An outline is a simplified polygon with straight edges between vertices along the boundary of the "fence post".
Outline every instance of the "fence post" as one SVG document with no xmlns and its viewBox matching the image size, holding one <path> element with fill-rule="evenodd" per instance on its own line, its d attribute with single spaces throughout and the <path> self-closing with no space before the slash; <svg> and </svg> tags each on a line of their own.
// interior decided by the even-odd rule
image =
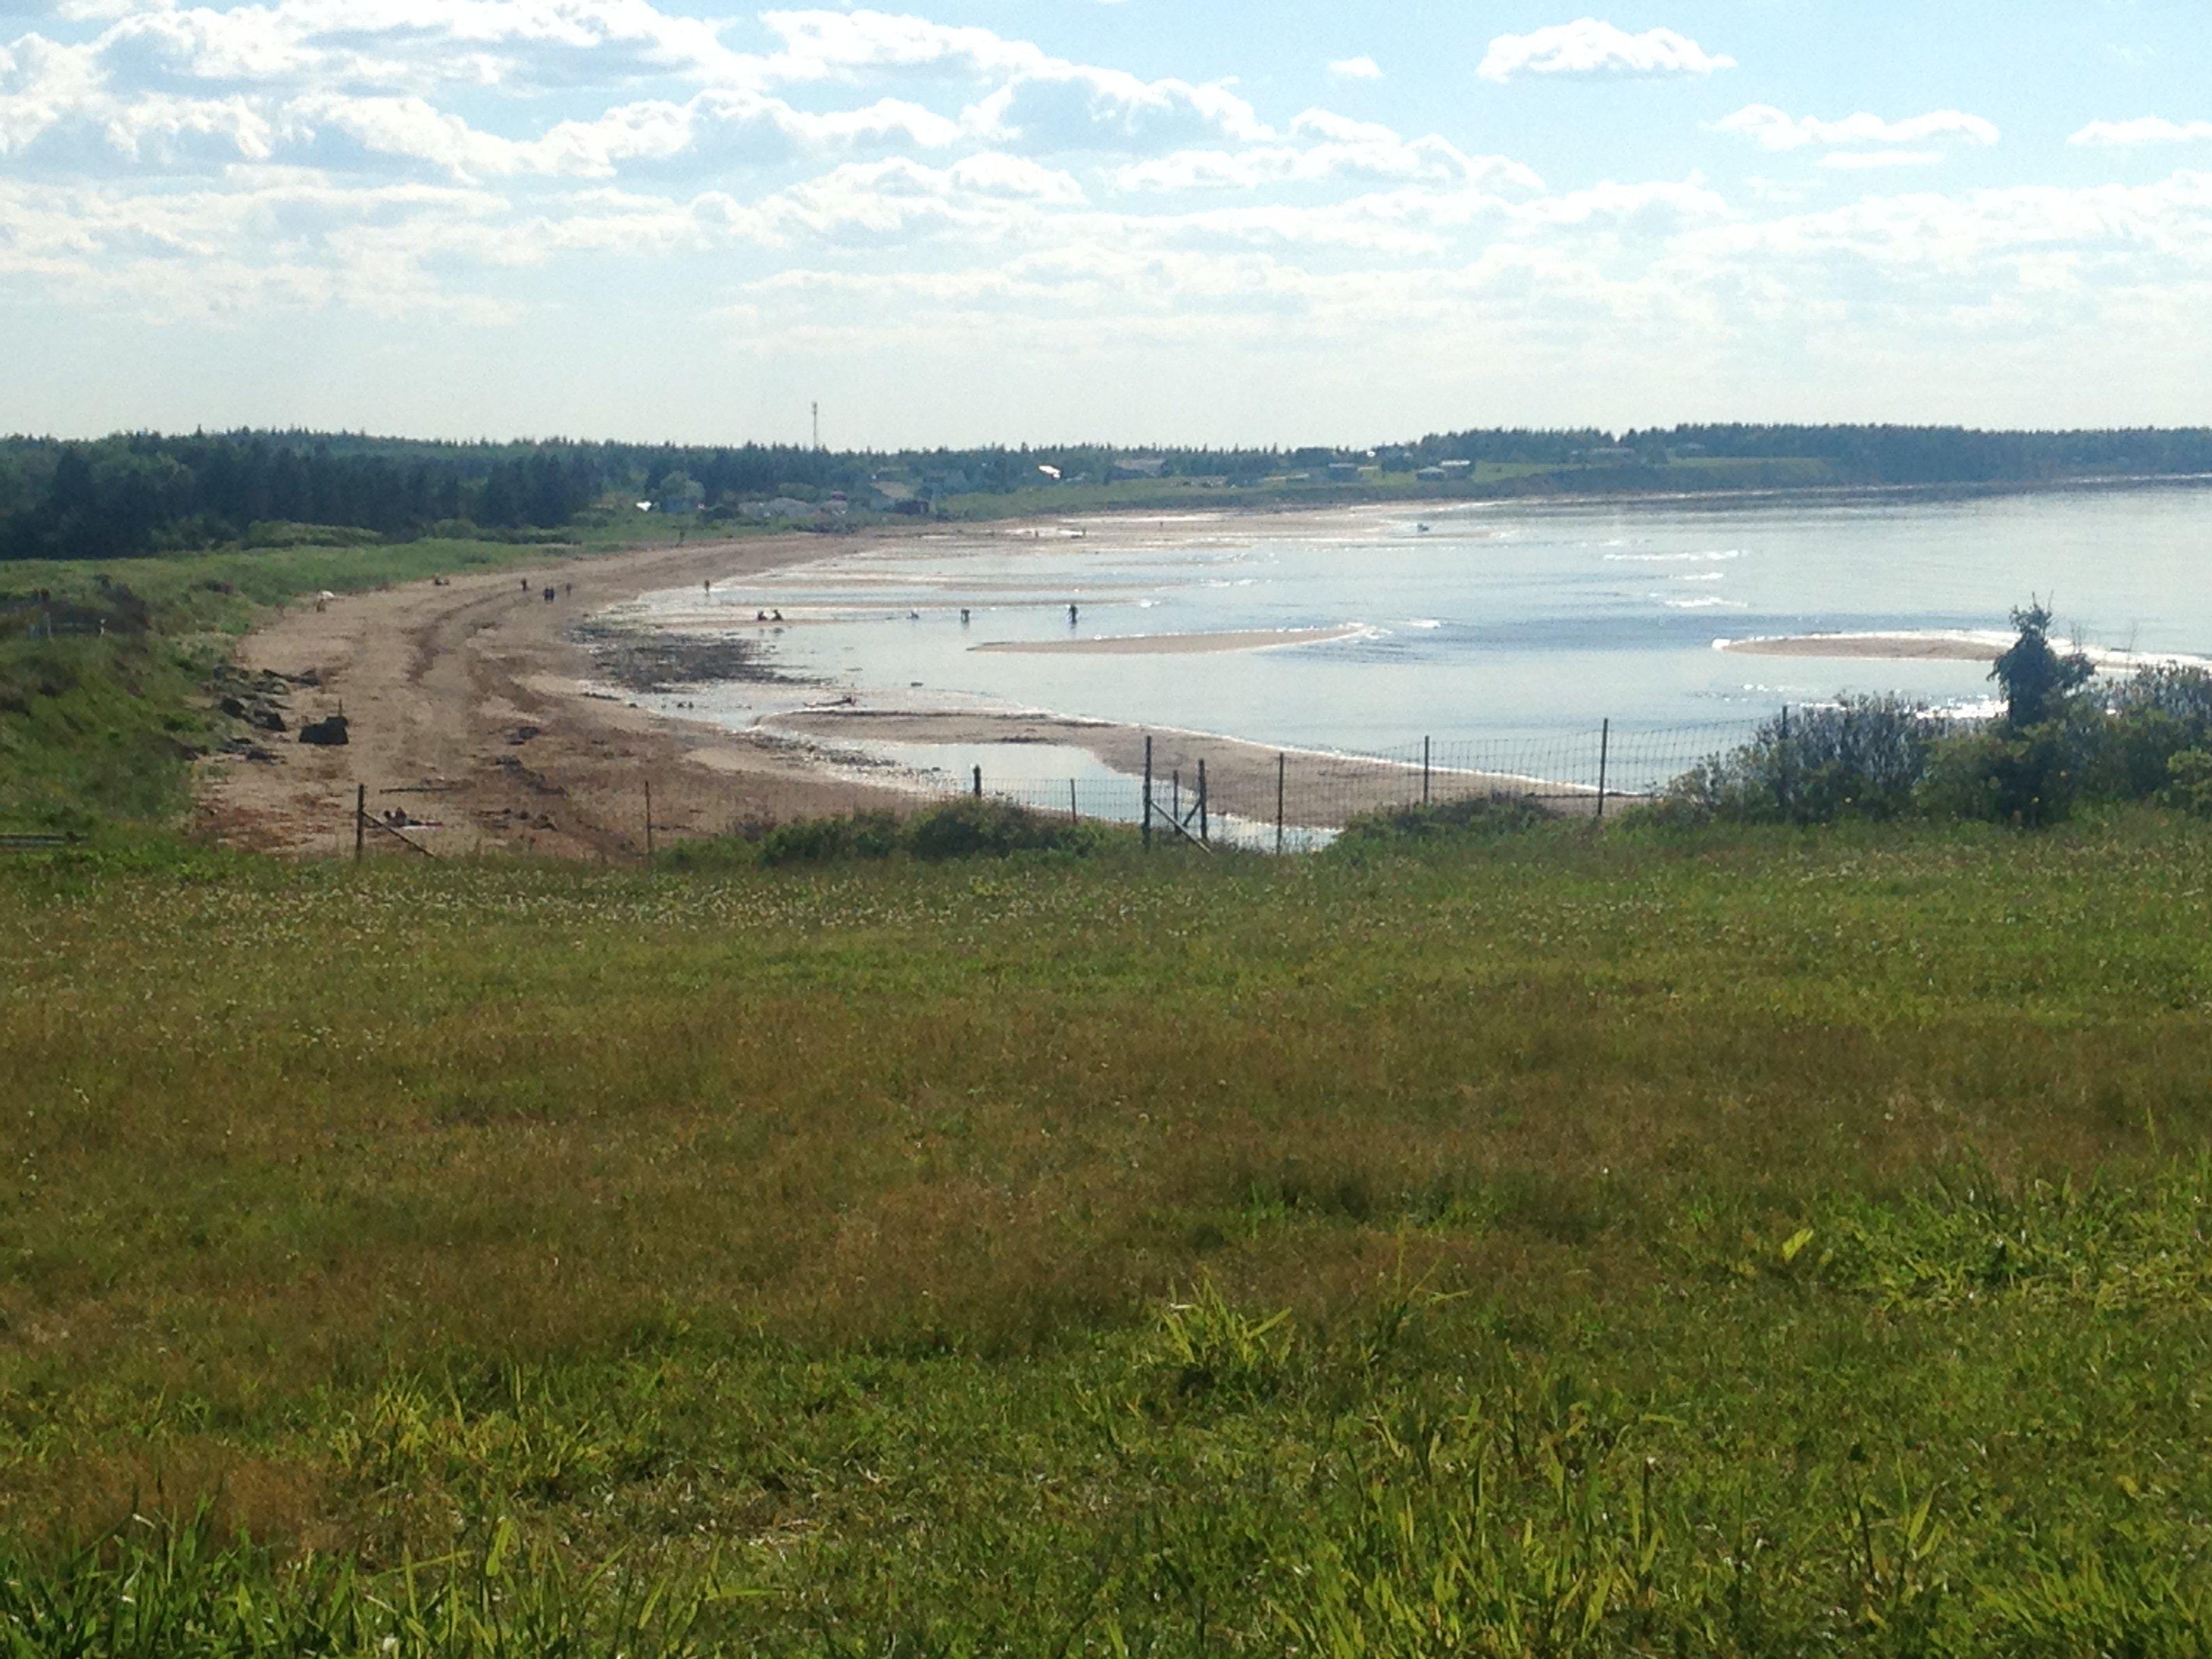
<svg viewBox="0 0 2212 1659">
<path fill-rule="evenodd" d="M 1790 812 L 1790 713 L 1788 705 L 1783 705 L 1779 718 L 1779 743 L 1778 786 L 1778 805 L 1785 820 Z"/>
<path fill-rule="evenodd" d="M 650 862 L 655 855 L 655 831 L 651 786 L 649 779 L 644 783 L 646 849 Z"/>
<path fill-rule="evenodd" d="M 1601 722 L 1601 749 L 1596 809 L 1596 818 L 1601 823 L 1604 817 L 1607 796 L 1610 721 L 1608 717 Z"/>
<path fill-rule="evenodd" d="M 1171 771 L 1171 818 L 1180 827 L 1182 822 L 1182 816 L 1180 780 L 1180 768 L 1176 768 Z"/>
<path fill-rule="evenodd" d="M 1278 763 L 1278 781 L 1275 830 L 1275 851 L 1279 855 L 1284 850 L 1285 819 L 1285 783 L 1286 767 L 1286 757 L 1279 751 Z"/>
<path fill-rule="evenodd" d="M 366 806 L 366 784 L 357 784 L 356 803 L 354 826 L 354 860 L 357 864 L 362 862 L 365 854 Z"/>
<path fill-rule="evenodd" d="M 1070 779 L 1070 802 L 1071 824 L 1080 823 L 1077 796 L 1077 780 Z"/>
<path fill-rule="evenodd" d="M 1148 734 L 1145 740 L 1145 757 L 1144 760 L 1141 840 L 1144 849 L 1149 851 L 1152 844 L 1152 832 L 1153 769 L 1153 740 Z"/>
<path fill-rule="evenodd" d="M 1422 805 L 1425 807 L 1431 804 L 1431 738 L 1425 736 L 1423 741 L 1422 780 Z"/>
<path fill-rule="evenodd" d="M 1201 757 L 1198 763 L 1198 810 L 1200 825 L 1200 839 L 1202 842 L 1210 842 L 1209 808 L 1206 764 Z"/>
<path fill-rule="evenodd" d="M 974 768 L 973 781 L 973 793 L 975 798 L 980 799 L 983 795 L 982 769 L 979 764 Z"/>
</svg>

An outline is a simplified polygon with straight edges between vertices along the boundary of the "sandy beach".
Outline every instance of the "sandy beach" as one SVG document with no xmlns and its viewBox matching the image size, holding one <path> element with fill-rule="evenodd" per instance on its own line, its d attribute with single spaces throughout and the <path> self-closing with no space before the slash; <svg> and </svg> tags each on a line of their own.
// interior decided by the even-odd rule
<svg viewBox="0 0 2212 1659">
<path fill-rule="evenodd" d="M 408 841 L 441 854 L 508 849 L 584 858 L 636 855 L 647 843 L 645 787 L 651 783 L 656 838 L 714 833 L 749 817 L 840 811 L 906 798 L 830 774 L 805 747 L 765 734 L 658 716 L 597 688 L 594 657 L 577 635 L 596 614 L 647 592 L 744 577 L 854 550 L 856 538 L 795 535 L 659 547 L 598 556 L 553 556 L 537 570 L 467 575 L 295 605 L 240 642 L 235 658 L 241 668 L 319 679 L 290 693 L 290 725 L 343 711 L 351 726 L 345 747 L 313 748 L 281 735 L 265 740 L 266 762 L 227 757 L 204 765 L 198 787 L 203 832 L 232 845 L 306 856 L 350 850 L 356 788 L 366 787 L 372 817 L 395 817 Z M 374 834 L 372 848 L 413 857 L 396 836 Z M 557 584 L 556 602 L 543 601 L 540 582 Z"/>
<path fill-rule="evenodd" d="M 1117 636 L 1042 641 L 993 641 L 970 647 L 979 653 L 1019 654 L 1136 655 L 1216 654 L 1324 643 L 1355 637 L 1365 631 L 1356 624 L 1327 628 Z"/>
</svg>

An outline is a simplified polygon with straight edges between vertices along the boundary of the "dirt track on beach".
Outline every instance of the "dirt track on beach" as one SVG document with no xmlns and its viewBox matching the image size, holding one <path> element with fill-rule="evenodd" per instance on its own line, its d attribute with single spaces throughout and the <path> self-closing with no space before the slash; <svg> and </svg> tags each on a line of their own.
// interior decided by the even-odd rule
<svg viewBox="0 0 2212 1659">
<path fill-rule="evenodd" d="M 228 757 L 209 763 L 198 790 L 204 832 L 231 845 L 302 856 L 351 852 L 356 787 L 366 785 L 371 816 L 403 815 L 402 835 L 434 852 L 530 851 L 573 858 L 635 857 L 646 845 L 645 787 L 651 781 L 653 823 L 672 839 L 723 828 L 744 817 L 840 811 L 871 802 L 876 793 L 826 775 L 809 755 L 769 738 L 655 716 L 620 700 L 587 695 L 592 658 L 569 633 L 594 612 L 658 589 L 734 579 L 854 550 L 856 538 L 795 535 L 552 558 L 539 568 L 416 583 L 292 607 L 240 642 L 236 659 L 246 671 L 317 675 L 321 683 L 291 694 L 291 725 L 343 710 L 350 726 L 346 746 L 315 749 L 286 733 L 264 740 L 270 762 Z M 397 836 L 373 831 L 368 842 L 379 853 L 412 857 Z"/>
</svg>

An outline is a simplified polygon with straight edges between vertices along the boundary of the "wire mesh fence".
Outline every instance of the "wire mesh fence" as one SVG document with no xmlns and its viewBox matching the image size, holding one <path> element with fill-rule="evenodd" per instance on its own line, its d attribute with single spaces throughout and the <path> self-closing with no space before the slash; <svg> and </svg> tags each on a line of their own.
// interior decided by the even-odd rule
<svg viewBox="0 0 2212 1659">
<path fill-rule="evenodd" d="M 1021 771 L 1018 750 L 1009 750 L 1005 770 L 984 763 L 962 773 L 905 773 L 892 787 L 917 806 L 969 794 L 1004 801 L 1043 815 L 1138 827 L 1155 840 L 1297 854 L 1325 847 L 1353 820 L 1372 814 L 1480 799 L 1528 800 L 1559 815 L 1597 817 L 1656 795 L 1674 778 L 1753 739 L 1760 722 L 1739 720 L 1658 728 L 1605 723 L 1586 732 L 1474 740 L 1420 740 L 1380 751 L 1272 750 L 1239 741 L 1171 734 L 1144 740 L 1149 763 L 1102 775 L 1053 778 Z M 772 823 L 778 814 L 750 807 L 754 826 Z"/>
<path fill-rule="evenodd" d="M 731 774 L 717 778 L 640 777 L 611 812 L 600 799 L 599 840 L 643 855 L 690 841 L 731 836 L 757 839 L 783 823 L 874 811 L 906 814 L 959 798 L 981 796 L 1049 817 L 1130 827 L 1155 846 L 1186 844 L 1297 854 L 1323 848 L 1355 820 L 1374 814 L 1480 799 L 1526 801 L 1559 816 L 1596 819 L 1656 797 L 1674 780 L 1753 740 L 1763 722 L 1744 720 L 1656 727 L 1607 721 L 1589 731 L 1469 740 L 1419 739 L 1394 748 L 1366 751 L 1284 750 L 1177 732 L 1135 738 L 1086 776 L 1049 776 L 1024 767 L 1023 744 L 978 747 L 981 762 L 958 772 L 886 764 L 881 756 L 817 755 L 821 769 Z M 419 788 L 362 790 L 346 837 L 358 856 L 469 851 L 465 826 Z M 550 836 L 564 804 L 549 798 L 539 825 Z"/>
</svg>

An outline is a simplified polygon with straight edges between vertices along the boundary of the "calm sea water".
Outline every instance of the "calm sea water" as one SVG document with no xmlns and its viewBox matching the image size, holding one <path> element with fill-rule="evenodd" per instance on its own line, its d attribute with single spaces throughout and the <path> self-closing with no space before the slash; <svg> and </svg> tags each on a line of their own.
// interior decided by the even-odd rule
<svg viewBox="0 0 2212 1659">
<path fill-rule="evenodd" d="M 781 708 L 849 695 L 876 707 L 1012 706 L 1206 732 L 1274 744 L 1367 751 L 1419 739 L 1535 739 L 1591 730 L 1603 719 L 1628 732 L 1747 720 L 1845 691 L 1893 690 L 1954 706 L 1989 695 L 1983 665 L 1760 658 L 1716 651 L 1717 639 L 1816 633 L 2003 629 L 2008 607 L 2039 594 L 2054 601 L 2063 629 L 2095 645 L 2151 653 L 2212 653 L 2212 488 L 2164 487 L 1957 500 L 1905 499 L 1680 505 L 1478 506 L 1427 513 L 1357 508 L 1284 521 L 1079 521 L 1036 536 L 944 536 L 839 558 L 763 580 L 650 597 L 644 609 L 672 628 L 749 623 L 757 609 L 781 610 L 792 625 L 769 635 L 778 666 L 813 684 L 799 688 L 719 687 L 685 695 L 695 711 L 741 724 Z M 1175 656 L 991 654 L 971 648 L 985 641 L 1335 627 L 1360 627 L 1354 638 L 1259 652 Z"/>
</svg>

